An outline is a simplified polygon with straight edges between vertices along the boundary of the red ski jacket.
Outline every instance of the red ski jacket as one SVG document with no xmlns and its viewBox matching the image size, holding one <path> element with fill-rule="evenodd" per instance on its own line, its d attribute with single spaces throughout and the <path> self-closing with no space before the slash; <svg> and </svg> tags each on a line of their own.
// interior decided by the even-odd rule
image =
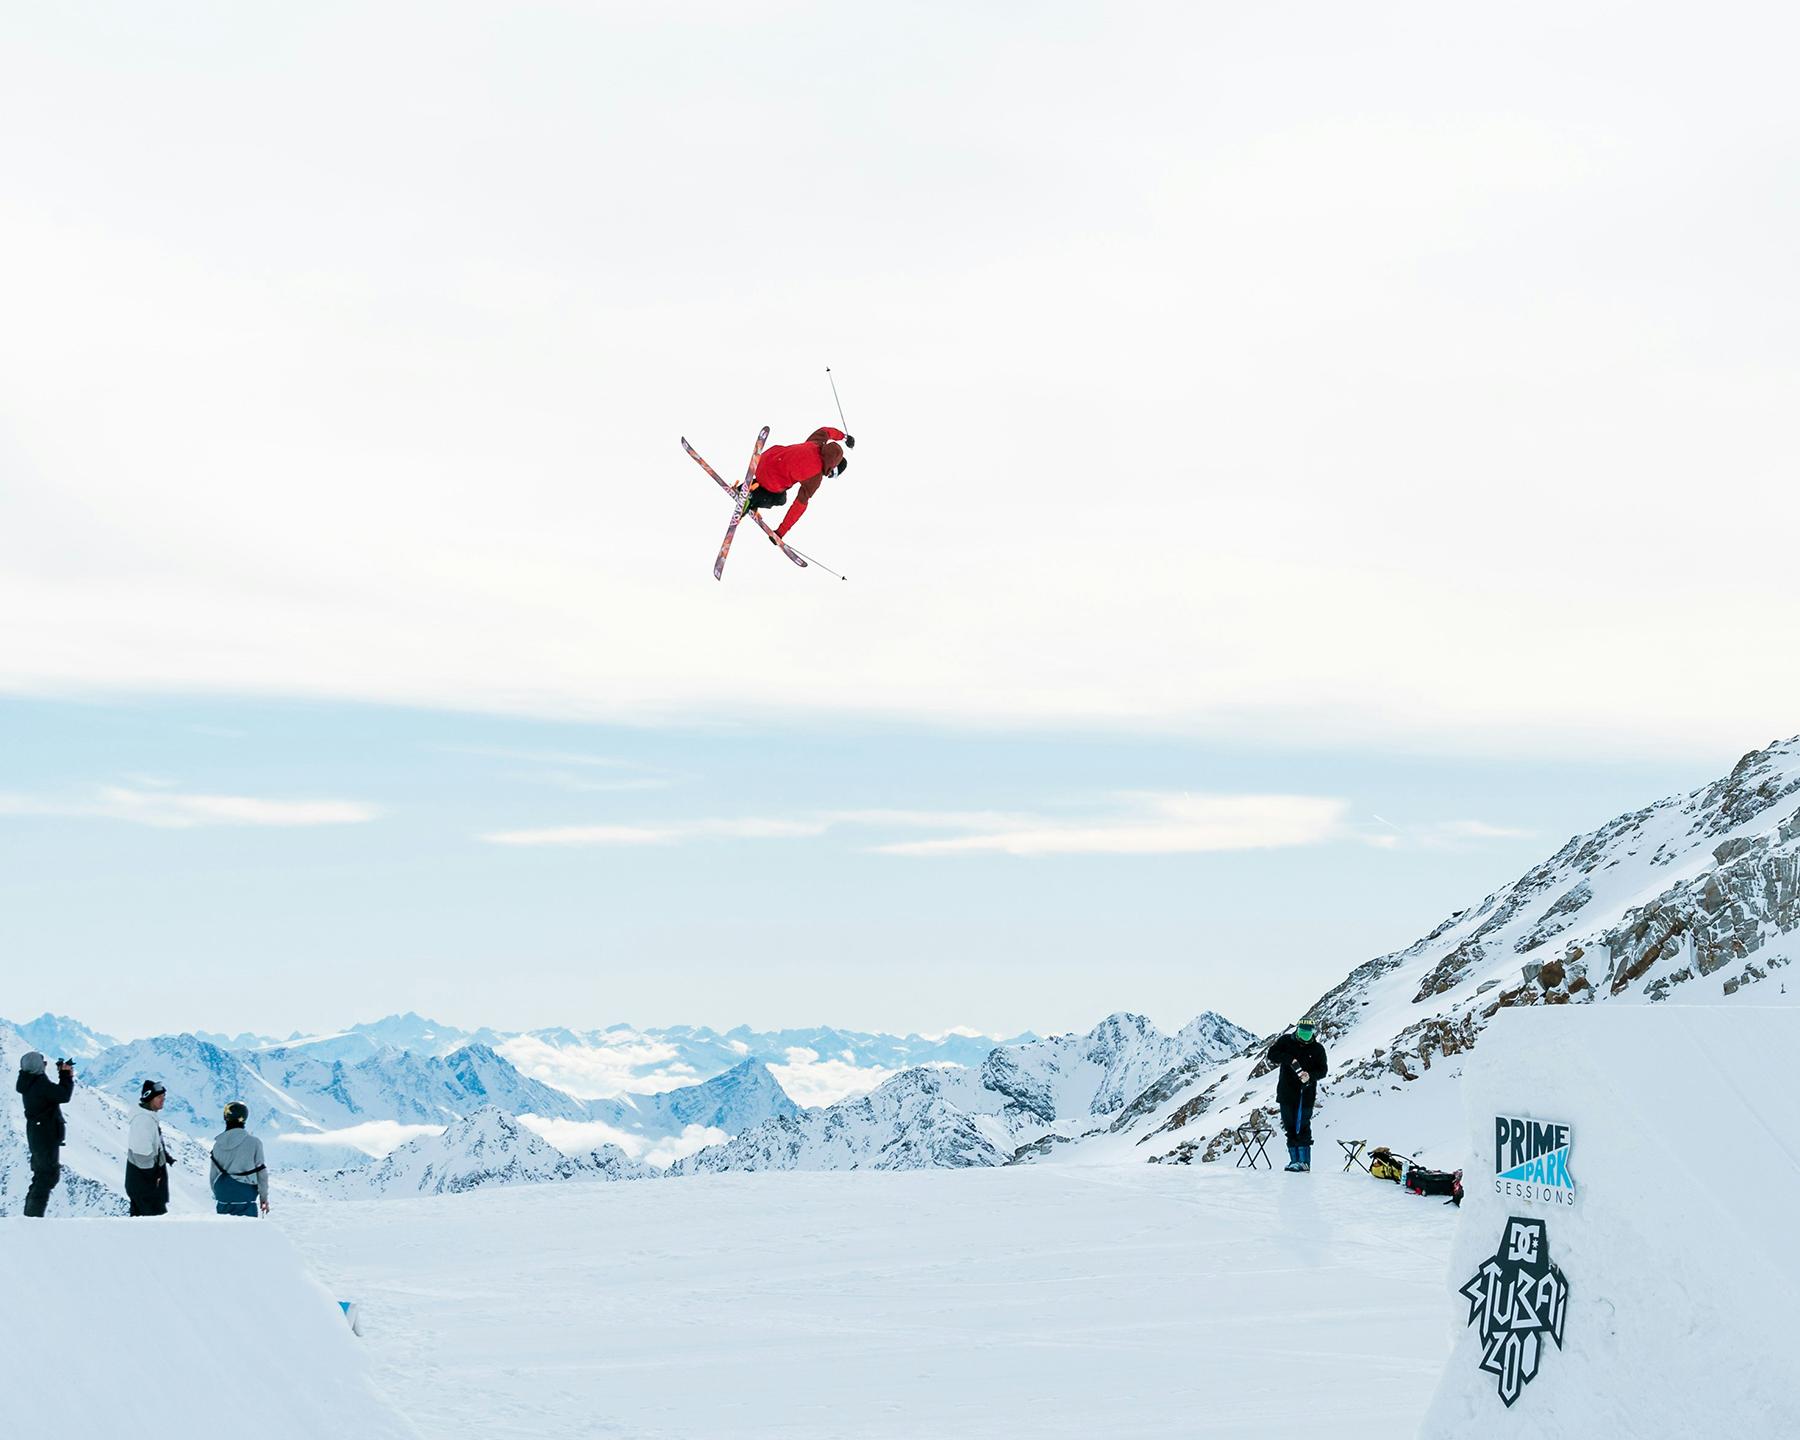
<svg viewBox="0 0 1800 1440">
<path fill-rule="evenodd" d="M 779 493 L 805 481 L 822 477 L 823 467 L 820 446 L 827 440 L 843 441 L 845 432 L 823 426 L 802 443 L 766 448 L 761 455 L 756 474 L 756 483 L 760 489 Z"/>
<path fill-rule="evenodd" d="M 781 493 L 799 484 L 800 493 L 776 531 L 777 536 L 784 537 L 806 511 L 809 502 L 821 484 L 824 468 L 821 447 L 825 441 L 842 442 L 846 437 L 843 431 L 830 427 L 820 427 L 803 443 L 764 449 L 758 464 L 756 483 L 760 489 Z"/>
</svg>

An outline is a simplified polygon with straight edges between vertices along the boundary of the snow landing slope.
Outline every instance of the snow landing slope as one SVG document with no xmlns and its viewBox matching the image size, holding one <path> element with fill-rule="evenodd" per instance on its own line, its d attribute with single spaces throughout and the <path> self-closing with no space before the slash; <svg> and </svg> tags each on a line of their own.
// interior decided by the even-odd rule
<svg viewBox="0 0 1800 1440">
<path fill-rule="evenodd" d="M 918 1067 L 894 1076 L 868 1095 L 765 1123 L 676 1163 L 670 1173 L 679 1175 L 742 1170 L 795 1170 L 964 1168 L 1008 1164 L 1028 1145 L 1054 1143 L 1097 1130 L 1147 1086 L 1176 1066 L 1215 1064 L 1252 1041 L 1250 1033 L 1208 1012 L 1171 1038 L 1142 1016 L 1120 1013 L 1086 1033 L 993 1048 L 981 1066 Z"/>
<path fill-rule="evenodd" d="M 0 1222 L 0 1289 L 15 1310 L 0 1368 L 8 1434 L 85 1440 L 113 1436 L 166 1440 L 241 1432 L 261 1440 L 419 1440 L 417 1431 L 376 1391 L 366 1346 L 353 1336 L 336 1298 L 313 1277 L 279 1225 L 236 1220 L 167 1218 L 128 1226 L 88 1218 L 43 1226 L 17 1218 Z"/>
<path fill-rule="evenodd" d="M 1703 1003 L 1800 1004 L 1800 987 L 1784 987 L 1784 970 L 1800 952 L 1800 737 L 1745 755 L 1726 777 L 1689 794 L 1669 797 L 1578 837 L 1513 883 L 1454 915 L 1407 948 L 1365 962 L 1310 1008 L 1322 1023 L 1333 1071 L 1321 1088 L 1315 1144 L 1329 1148 L 1328 1136 L 1368 1138 L 1443 1164 L 1463 1165 L 1467 1145 L 1453 1083 L 1490 1020 L 1503 1010 L 1544 1005 Z M 1274 1081 L 1258 1048 L 1215 1070 L 1171 1075 L 1122 1111 L 1109 1137 L 1082 1147 L 1084 1160 L 1137 1157 L 1185 1163 L 1235 1154 L 1233 1129 L 1254 1115 L 1274 1116 Z"/>
</svg>

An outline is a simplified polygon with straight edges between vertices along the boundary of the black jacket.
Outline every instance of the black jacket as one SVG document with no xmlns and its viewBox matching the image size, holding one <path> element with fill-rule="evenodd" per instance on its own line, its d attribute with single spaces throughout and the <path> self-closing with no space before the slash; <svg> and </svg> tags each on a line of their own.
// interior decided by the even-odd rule
<svg viewBox="0 0 1800 1440">
<path fill-rule="evenodd" d="M 1316 1097 L 1316 1081 L 1328 1072 L 1327 1057 L 1323 1046 L 1316 1040 L 1302 1042 L 1292 1032 L 1277 1038 L 1267 1053 L 1267 1058 L 1278 1068 L 1278 1099 L 1289 1100 L 1303 1096 L 1310 1107 Z M 1305 1070 L 1310 1078 L 1303 1087 L 1296 1070 Z"/>
<path fill-rule="evenodd" d="M 45 1073 L 28 1073 L 20 1071 L 14 1088 L 21 1095 L 25 1112 L 28 1143 L 40 1146 L 47 1144 L 62 1145 L 66 1138 L 66 1125 L 60 1108 L 73 1098 L 73 1076 L 54 1082 Z"/>
</svg>

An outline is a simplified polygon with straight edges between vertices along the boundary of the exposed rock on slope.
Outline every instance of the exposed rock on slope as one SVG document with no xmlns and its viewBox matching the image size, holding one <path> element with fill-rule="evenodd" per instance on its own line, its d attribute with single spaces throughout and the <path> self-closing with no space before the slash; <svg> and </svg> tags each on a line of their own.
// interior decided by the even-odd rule
<svg viewBox="0 0 1800 1440">
<path fill-rule="evenodd" d="M 1687 795 L 1670 797 L 1575 838 L 1515 882 L 1448 918 L 1421 941 L 1358 966 L 1313 1006 L 1331 1054 L 1333 1072 L 1321 1090 L 1320 1127 L 1345 1135 L 1396 1123 L 1424 1134 L 1455 1106 L 1445 1086 L 1500 1008 L 1591 1003 L 1729 1002 L 1760 985 L 1772 1001 L 1782 988 L 1769 982 L 1800 953 L 1800 742 L 1799 737 L 1744 756 L 1726 777 Z M 1214 1072 L 1167 1078 L 1122 1113 L 1119 1128 L 1148 1159 L 1213 1159 L 1237 1150 L 1232 1128 L 1257 1113 L 1272 1118 L 1274 1080 L 1253 1052 Z"/>
</svg>

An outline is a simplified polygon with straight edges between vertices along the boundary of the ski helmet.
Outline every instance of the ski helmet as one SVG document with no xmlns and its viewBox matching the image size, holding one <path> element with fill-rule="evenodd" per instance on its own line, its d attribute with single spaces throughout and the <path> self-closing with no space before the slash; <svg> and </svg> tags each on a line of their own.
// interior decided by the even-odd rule
<svg viewBox="0 0 1800 1440">
<path fill-rule="evenodd" d="M 225 1105 L 223 1113 L 226 1126 L 240 1128 L 247 1124 L 249 1113 L 247 1105 L 240 1101 L 234 1101 Z"/>
<path fill-rule="evenodd" d="M 1296 1035 L 1303 1041 L 1309 1041 L 1314 1038 L 1318 1028 L 1312 1016 L 1301 1017 L 1296 1026 Z"/>
</svg>

